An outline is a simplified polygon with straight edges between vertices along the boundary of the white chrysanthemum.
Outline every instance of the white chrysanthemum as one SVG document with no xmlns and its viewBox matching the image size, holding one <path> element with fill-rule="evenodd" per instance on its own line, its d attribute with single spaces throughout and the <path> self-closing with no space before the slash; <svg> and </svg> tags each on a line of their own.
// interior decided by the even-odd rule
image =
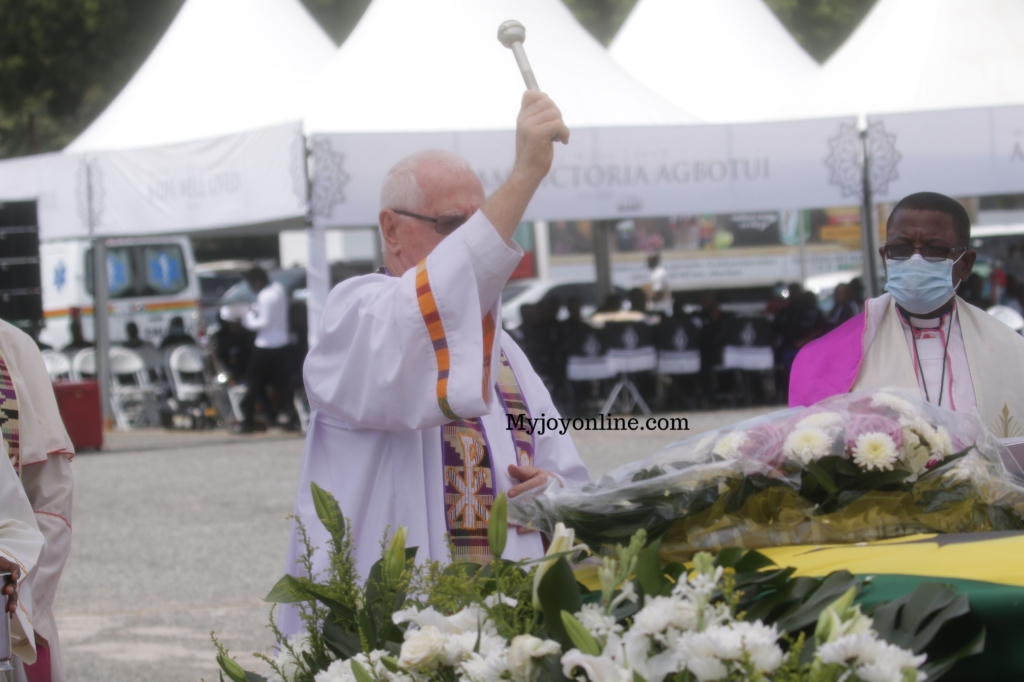
<svg viewBox="0 0 1024 682">
<path fill-rule="evenodd" d="M 715 650 L 705 633 L 691 632 L 684 633 L 677 644 L 679 660 L 685 663 L 685 667 L 701 682 L 709 682 L 713 680 L 719 680 L 727 676 L 729 671 L 725 664 L 715 654 Z"/>
<path fill-rule="evenodd" d="M 905 416 L 910 417 L 916 416 L 917 412 L 913 404 L 903 398 L 887 392 L 879 391 L 872 396 L 871 405 L 875 407 L 887 407 Z"/>
<path fill-rule="evenodd" d="M 714 446 L 712 453 L 728 459 L 734 459 L 740 457 L 740 449 L 747 441 L 747 436 L 745 432 L 741 431 L 726 433 Z"/>
<path fill-rule="evenodd" d="M 865 433 L 857 437 L 852 453 L 854 462 L 864 470 L 888 471 L 893 469 L 899 455 L 898 449 L 892 437 L 883 433 Z"/>
<path fill-rule="evenodd" d="M 413 630 L 405 632 L 405 640 L 401 646 L 399 661 L 403 666 L 432 670 L 447 657 L 447 638 L 439 629 L 433 626 L 428 626 Z"/>
<path fill-rule="evenodd" d="M 873 661 L 881 643 L 872 631 L 863 633 L 847 635 L 830 642 L 825 643 L 818 647 L 815 655 L 825 664 L 844 664 L 859 661 Z"/>
<path fill-rule="evenodd" d="M 917 671 L 927 658 L 924 654 L 915 656 L 912 651 L 907 650 L 893 644 L 879 641 L 877 646 L 873 649 L 871 660 L 862 659 L 853 667 L 857 677 L 864 682 L 901 682 L 906 679 L 905 672 L 908 669 Z M 927 678 L 924 673 L 918 671 L 916 675 L 917 680 L 922 681 Z"/>
<path fill-rule="evenodd" d="M 357 682 L 351 668 L 351 659 L 333 661 L 328 668 L 316 674 L 314 678 L 315 682 Z"/>
<path fill-rule="evenodd" d="M 561 646 L 553 640 L 542 639 L 529 635 L 518 635 L 512 640 L 507 653 L 508 668 L 514 682 L 536 682 L 541 671 L 540 667 L 536 664 L 535 659 L 561 653 Z"/>
<path fill-rule="evenodd" d="M 787 436 L 784 442 L 784 452 L 787 457 L 801 460 L 805 465 L 815 461 L 829 454 L 833 440 L 825 430 L 815 427 L 796 428 Z"/>
<path fill-rule="evenodd" d="M 475 653 L 471 654 L 468 659 L 460 663 L 457 668 L 461 674 L 461 678 L 470 682 L 500 682 L 509 671 L 505 652 L 485 656 Z"/>
<path fill-rule="evenodd" d="M 288 639 L 288 643 L 294 653 L 285 648 L 279 650 L 274 658 L 274 663 L 284 674 L 286 679 L 291 679 L 299 669 L 299 663 L 296 657 L 301 657 L 302 653 L 307 653 L 311 651 L 308 634 L 303 633 L 294 636 Z M 275 671 L 269 679 L 269 682 L 276 682 L 282 678 Z"/>
<path fill-rule="evenodd" d="M 825 430 L 839 428 L 843 427 L 844 421 L 843 416 L 835 412 L 815 412 L 797 422 L 794 429 L 821 429 Z"/>
<path fill-rule="evenodd" d="M 947 429 L 939 425 L 935 431 L 934 453 L 943 458 L 947 457 L 953 454 L 953 445 L 951 437 Z"/>
<path fill-rule="evenodd" d="M 617 624 L 614 617 L 605 615 L 601 604 L 585 604 L 575 616 L 582 626 L 597 639 L 602 640 L 612 633 L 620 634 L 623 630 L 622 626 Z"/>
<path fill-rule="evenodd" d="M 661 635 L 671 628 L 679 630 L 690 630 L 696 627 L 697 621 L 694 605 L 690 602 L 676 597 L 668 597 L 660 596 L 652 599 L 648 598 L 643 609 L 633 616 L 634 620 L 631 630 L 653 637 Z"/>
<path fill-rule="evenodd" d="M 779 635 L 775 627 L 766 625 L 760 621 L 750 622 L 739 621 L 732 624 L 732 629 L 740 635 L 742 639 L 744 652 L 758 671 L 769 673 L 773 672 L 781 666 L 784 656 L 782 649 L 777 644 Z"/>
</svg>

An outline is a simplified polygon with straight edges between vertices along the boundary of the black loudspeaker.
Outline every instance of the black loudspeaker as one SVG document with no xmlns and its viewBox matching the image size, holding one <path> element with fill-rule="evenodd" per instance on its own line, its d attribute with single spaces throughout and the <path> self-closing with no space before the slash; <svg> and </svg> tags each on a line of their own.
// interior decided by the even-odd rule
<svg viewBox="0 0 1024 682">
<path fill-rule="evenodd" d="M 36 202 L 32 201 L 0 203 L 0 318 L 25 329 L 38 328 L 43 324 L 43 315 L 39 239 Z"/>
</svg>

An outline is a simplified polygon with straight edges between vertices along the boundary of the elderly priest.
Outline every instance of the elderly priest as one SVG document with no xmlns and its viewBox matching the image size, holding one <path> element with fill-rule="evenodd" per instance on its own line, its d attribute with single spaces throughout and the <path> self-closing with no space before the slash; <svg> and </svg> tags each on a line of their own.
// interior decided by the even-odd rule
<svg viewBox="0 0 1024 682">
<path fill-rule="evenodd" d="M 424 152 L 405 159 L 392 168 L 382 185 L 380 220 L 385 266 L 380 273 L 347 280 L 331 290 L 319 325 L 317 341 L 304 365 L 304 379 L 312 410 L 295 511 L 315 547 L 313 572 L 326 569 L 328 537 L 314 510 L 310 481 L 332 492 L 352 526 L 357 571 L 364 577 L 380 554 L 380 538 L 400 525 L 408 527 L 408 546 L 419 546 L 418 559 L 447 560 L 451 551 L 458 560 L 489 561 L 486 533 L 492 501 L 503 490 L 512 498 L 555 477 L 564 481 L 585 481 L 588 475 L 569 437 L 545 430 L 543 435 L 509 428 L 514 418 L 558 417 L 547 390 L 518 346 L 501 330 L 500 293 L 523 254 L 511 239 L 532 196 L 552 165 L 553 141 L 567 142 L 569 133 L 555 104 L 540 92 L 526 92 L 517 122 L 515 163 L 508 180 L 487 199 L 479 179 L 464 160 L 443 152 Z M 543 555 L 542 539 L 536 532 L 510 535 L 505 556 L 512 559 Z M 288 566 L 296 574 L 303 570 L 296 561 L 303 546 L 293 529 Z M 286 610 L 281 624 L 286 632 L 299 628 L 293 612 Z"/>
<path fill-rule="evenodd" d="M 996 437 L 1024 436 L 1024 339 L 1001 322 L 955 295 L 956 287 L 970 275 L 977 254 L 970 247 L 970 222 L 967 212 L 957 201 L 938 193 L 924 192 L 904 197 L 894 208 L 888 220 L 886 244 L 880 248 L 887 274 L 886 294 L 866 302 L 865 311 L 804 348 L 794 362 L 790 387 L 790 406 L 809 405 L 829 396 L 850 391 L 891 386 L 917 391 L 924 400 L 954 410 L 977 410 Z"/>
</svg>

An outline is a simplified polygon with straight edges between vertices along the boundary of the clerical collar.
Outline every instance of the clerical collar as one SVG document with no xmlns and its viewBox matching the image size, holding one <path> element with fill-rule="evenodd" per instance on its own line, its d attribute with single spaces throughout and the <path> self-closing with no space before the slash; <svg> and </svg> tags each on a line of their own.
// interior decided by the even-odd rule
<svg viewBox="0 0 1024 682">
<path fill-rule="evenodd" d="M 948 314 L 954 311 L 956 300 L 954 296 L 948 303 L 938 310 L 928 315 L 919 315 L 911 313 L 896 303 L 896 307 L 902 319 L 913 327 L 918 328 L 930 328 L 940 326 L 943 318 Z"/>
</svg>

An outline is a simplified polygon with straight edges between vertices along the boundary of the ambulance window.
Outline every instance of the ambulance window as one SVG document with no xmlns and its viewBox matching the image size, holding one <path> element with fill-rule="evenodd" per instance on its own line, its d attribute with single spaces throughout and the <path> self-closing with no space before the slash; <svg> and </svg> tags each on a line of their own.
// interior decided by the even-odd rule
<svg viewBox="0 0 1024 682">
<path fill-rule="evenodd" d="M 108 297 L 112 299 L 125 298 L 135 295 L 134 269 L 132 263 L 131 251 L 129 247 L 108 247 L 107 260 Z M 87 292 L 94 294 L 93 260 L 93 253 L 90 248 L 86 253 L 85 264 Z"/>
<path fill-rule="evenodd" d="M 143 247 L 143 259 L 145 270 L 145 293 L 149 295 L 170 295 L 181 291 L 187 287 L 187 278 L 183 254 L 179 244 L 160 244 Z"/>
</svg>

